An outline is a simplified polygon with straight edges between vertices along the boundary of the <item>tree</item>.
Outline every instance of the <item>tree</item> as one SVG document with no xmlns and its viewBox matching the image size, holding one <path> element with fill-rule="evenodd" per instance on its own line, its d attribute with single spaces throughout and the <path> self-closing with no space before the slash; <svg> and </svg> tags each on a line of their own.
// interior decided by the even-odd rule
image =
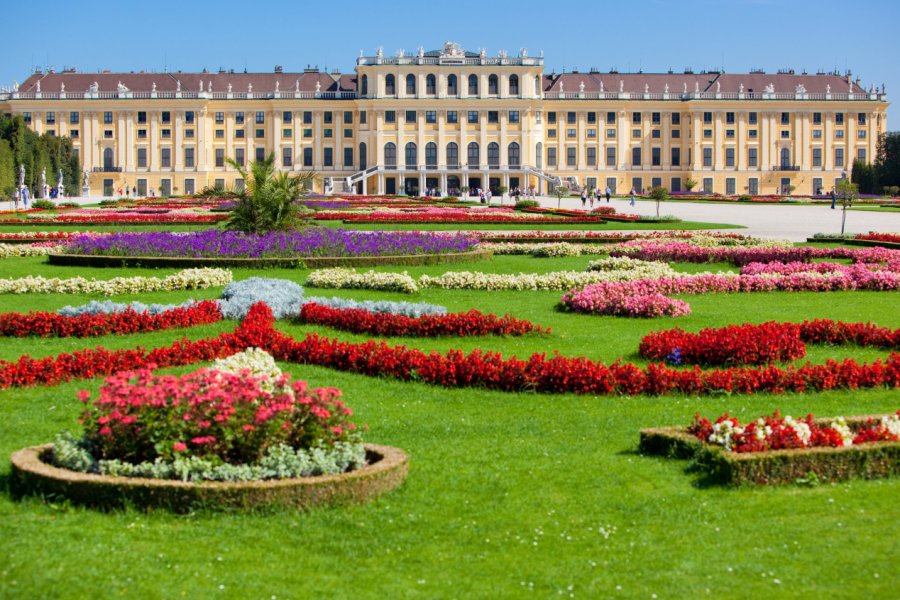
<svg viewBox="0 0 900 600">
<path fill-rule="evenodd" d="M 878 140 L 875 167 L 877 182 L 879 186 L 900 186 L 900 131 L 896 132 L 889 132 L 881 135 Z"/>
<path fill-rule="evenodd" d="M 554 193 L 558 199 L 558 208 L 561 208 L 561 199 L 567 196 L 569 192 L 568 187 L 564 185 L 560 185 L 554 187 Z"/>
<path fill-rule="evenodd" d="M 12 169 L 13 187 L 18 185 L 20 164 L 25 167 L 25 185 L 34 190 L 40 183 L 41 171 L 46 171 L 48 184 L 55 187 L 58 183 L 58 173 L 62 169 L 66 195 L 76 195 L 80 194 L 81 166 L 70 139 L 64 136 L 38 135 L 28 127 L 21 115 L 12 116 L 0 115 L 0 139 L 6 142 L 12 157 Z M 9 175 L 9 164 L 5 147 L 0 153 L 0 193 L 5 193 L 4 188 Z"/>
<path fill-rule="evenodd" d="M 0 139 L 0 197 L 7 198 L 11 198 L 15 192 L 16 181 L 14 157 L 12 149 L 8 140 Z"/>
<path fill-rule="evenodd" d="M 839 181 L 837 187 L 837 192 L 842 198 L 842 214 L 841 235 L 843 235 L 845 231 L 846 213 L 848 207 L 852 207 L 852 202 L 858 195 L 858 185 L 845 178 Z"/>
<path fill-rule="evenodd" d="M 693 191 L 691 190 L 698 185 L 697 181 L 691 178 L 688 178 L 684 183 L 685 187 L 688 192 Z"/>
<path fill-rule="evenodd" d="M 657 186 L 650 189 L 648 196 L 652 199 L 656 201 L 656 217 L 659 218 L 660 216 L 660 203 L 669 199 L 669 196 L 667 188 L 661 186 Z"/>
<path fill-rule="evenodd" d="M 251 162 L 248 171 L 229 158 L 228 164 L 237 170 L 246 184 L 226 225 L 227 229 L 242 231 L 246 233 L 261 233 L 274 230 L 283 230 L 296 228 L 302 225 L 301 214 L 303 208 L 295 201 L 310 189 L 316 175 L 310 171 L 296 177 L 284 172 L 275 172 L 274 161 L 274 154 L 270 154 L 265 160 Z"/>
<path fill-rule="evenodd" d="M 498 194 L 500 194 L 501 202 L 500 200 L 501 206 L 503 203 L 503 198 L 504 194 L 509 190 L 506 186 L 501 185 L 496 188 Z"/>
<path fill-rule="evenodd" d="M 851 173 L 851 181 L 858 186 L 859 193 L 872 194 L 876 193 L 877 185 L 875 167 L 859 160 L 853 162 Z"/>
</svg>

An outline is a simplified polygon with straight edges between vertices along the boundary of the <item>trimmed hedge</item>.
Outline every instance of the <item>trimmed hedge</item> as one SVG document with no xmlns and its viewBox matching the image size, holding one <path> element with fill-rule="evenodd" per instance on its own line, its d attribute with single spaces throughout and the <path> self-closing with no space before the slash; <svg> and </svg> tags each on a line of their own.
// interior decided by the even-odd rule
<svg viewBox="0 0 900 600">
<path fill-rule="evenodd" d="M 196 483 L 183 481 L 118 477 L 76 472 L 51 466 L 43 460 L 52 449 L 52 443 L 23 449 L 12 455 L 11 491 L 15 496 L 38 495 L 47 498 L 63 498 L 77 504 L 108 510 L 132 506 L 144 509 L 161 508 L 181 513 L 201 509 L 247 509 L 274 508 L 307 509 L 320 506 L 332 506 L 366 502 L 401 485 L 408 472 L 408 457 L 402 450 L 386 446 L 366 444 L 368 465 L 352 472 L 295 479 L 246 482 L 241 483 L 209 482 Z"/>
<path fill-rule="evenodd" d="M 680 459 L 692 459 L 707 474 L 710 481 L 730 486 L 791 484 L 814 476 L 820 481 L 840 481 L 855 478 L 873 479 L 900 475 L 900 442 L 877 442 L 837 448 L 825 447 L 742 453 L 729 452 L 720 447 L 704 444 L 683 427 L 641 429 L 639 448 L 642 453 Z M 848 423 L 865 422 L 868 417 L 847 418 Z M 817 421 L 831 421 L 831 419 L 817 419 Z"/>
<path fill-rule="evenodd" d="M 405 266 L 428 265 L 489 260 L 492 256 L 491 250 L 476 250 L 469 252 L 416 255 L 341 257 L 254 258 L 172 257 L 109 256 L 62 254 L 48 254 L 48 264 L 70 266 L 99 267 L 187 268 L 203 267 L 288 268 L 368 267 L 386 265 L 401 265 Z"/>
</svg>

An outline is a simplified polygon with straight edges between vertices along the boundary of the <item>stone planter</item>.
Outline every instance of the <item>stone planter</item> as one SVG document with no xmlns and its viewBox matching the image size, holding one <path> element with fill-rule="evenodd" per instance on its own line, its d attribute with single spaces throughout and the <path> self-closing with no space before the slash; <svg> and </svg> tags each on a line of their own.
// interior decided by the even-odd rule
<svg viewBox="0 0 900 600">
<path fill-rule="evenodd" d="M 14 495 L 36 495 L 66 499 L 74 503 L 106 509 L 132 506 L 144 509 L 161 508 L 178 512 L 186 512 L 203 508 L 214 509 L 307 508 L 366 502 L 397 487 L 405 480 L 408 470 L 408 457 L 401 449 L 366 443 L 368 465 L 352 472 L 294 479 L 241 482 L 203 482 L 197 483 L 169 480 L 117 477 L 78 472 L 55 467 L 43 460 L 54 445 L 47 444 L 23 449 L 12 455 L 12 471 L 10 487 Z"/>
</svg>

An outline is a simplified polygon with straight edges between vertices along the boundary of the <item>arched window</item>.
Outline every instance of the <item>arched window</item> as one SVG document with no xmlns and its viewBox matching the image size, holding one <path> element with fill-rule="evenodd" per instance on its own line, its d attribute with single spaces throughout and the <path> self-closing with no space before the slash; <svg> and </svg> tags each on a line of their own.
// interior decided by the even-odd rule
<svg viewBox="0 0 900 600">
<path fill-rule="evenodd" d="M 365 143 L 359 143 L 359 166 L 360 170 L 365 170 L 367 167 L 367 148 Z"/>
<path fill-rule="evenodd" d="M 114 154 L 112 148 L 106 148 L 103 152 L 103 164 L 104 168 L 110 169 L 114 167 Z"/>
<path fill-rule="evenodd" d="M 500 164 L 500 153 L 499 144 L 495 142 L 491 142 L 488 146 L 488 162 L 489 168 L 499 168 Z"/>
<path fill-rule="evenodd" d="M 455 169 L 459 167 L 459 150 L 458 145 L 454 142 L 450 142 L 447 146 L 446 151 L 447 157 L 446 155 L 447 168 Z"/>
<path fill-rule="evenodd" d="M 518 76 L 514 74 L 509 77 L 509 91 L 510 95 L 519 95 L 519 80 Z"/>
<path fill-rule="evenodd" d="M 448 95 L 453 96 L 458 95 L 458 81 L 456 75 L 452 74 L 448 76 Z"/>
<path fill-rule="evenodd" d="M 385 95 L 396 95 L 396 82 L 394 74 L 388 74 L 385 78 Z"/>
<path fill-rule="evenodd" d="M 468 95 L 478 95 L 478 79 L 477 75 L 473 74 L 468 77 Z"/>
<path fill-rule="evenodd" d="M 437 144 L 433 142 L 429 142 L 426 146 L 426 155 L 425 153 L 426 168 L 436 169 L 438 160 L 437 157 Z"/>
<path fill-rule="evenodd" d="M 516 142 L 511 142 L 508 147 L 508 163 L 511 168 L 518 168 L 520 165 L 520 145 Z"/>
<path fill-rule="evenodd" d="M 406 77 L 406 95 L 415 95 L 416 91 L 416 77 L 412 74 L 408 74 Z"/>
<path fill-rule="evenodd" d="M 479 146 L 477 142 L 471 142 L 468 146 L 467 165 L 470 167 L 477 167 L 480 165 Z"/>
<path fill-rule="evenodd" d="M 431 95 L 436 95 L 436 77 L 432 74 L 428 74 L 426 77 L 426 94 Z"/>
<path fill-rule="evenodd" d="M 790 148 L 782 148 L 780 156 L 781 158 L 781 166 L 783 167 L 791 165 Z"/>
<path fill-rule="evenodd" d="M 417 145 L 413 142 L 408 142 L 405 147 L 405 165 L 406 169 L 417 169 Z"/>
<path fill-rule="evenodd" d="M 363 75 L 361 78 L 360 89 L 361 87 L 361 94 L 362 96 L 366 96 L 368 92 L 368 79 L 367 75 Z"/>
<path fill-rule="evenodd" d="M 490 74 L 488 80 L 488 95 L 499 95 L 499 90 L 498 77 L 494 74 Z"/>
<path fill-rule="evenodd" d="M 536 166 L 538 169 L 542 169 L 543 158 L 542 147 L 542 143 L 538 142 L 536 145 L 536 155 L 535 153 Z"/>
<path fill-rule="evenodd" d="M 396 168 L 397 163 L 396 146 L 393 142 L 388 142 L 384 147 L 384 156 L 385 166 L 389 168 Z"/>
</svg>

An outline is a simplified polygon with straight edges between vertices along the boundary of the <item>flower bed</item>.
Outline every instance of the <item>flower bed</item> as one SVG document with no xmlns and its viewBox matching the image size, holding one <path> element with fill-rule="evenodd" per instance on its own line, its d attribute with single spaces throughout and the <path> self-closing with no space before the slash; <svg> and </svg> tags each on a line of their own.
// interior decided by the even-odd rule
<svg viewBox="0 0 900 600">
<path fill-rule="evenodd" d="M 887 359 L 861 364 L 849 359 L 842 362 L 828 361 L 824 364 L 782 368 L 771 366 L 761 368 L 735 367 L 726 369 L 702 370 L 698 367 L 689 370 L 675 369 L 656 364 L 641 368 L 633 364 L 619 362 L 608 365 L 581 357 L 533 355 L 527 360 L 504 358 L 498 353 L 475 350 L 467 354 L 454 349 L 443 354 L 370 341 L 357 344 L 332 340 L 311 334 L 301 341 L 275 330 L 272 311 L 260 302 L 252 308 L 243 322 L 233 331 L 197 341 L 181 340 L 170 346 L 147 351 L 141 348 L 111 351 L 100 348 L 40 359 L 24 356 L 14 363 L 0 361 L 0 389 L 41 384 L 53 385 L 76 378 L 90 377 L 143 367 L 151 363 L 165 367 L 208 361 L 253 347 L 263 348 L 279 361 L 315 365 L 368 375 L 420 381 L 447 387 L 480 387 L 505 391 L 610 395 L 665 394 L 778 393 L 885 387 L 891 389 L 900 387 L 900 353 L 892 353 Z"/>
<path fill-rule="evenodd" d="M 57 241 L 48 241 L 44 242 L 37 242 L 26 244 L 14 244 L 0 243 L 0 258 L 39 256 L 45 256 L 55 252 L 59 252 L 62 248 Z"/>
<path fill-rule="evenodd" d="M 649 429 L 640 431 L 640 450 L 642 454 L 670 456 L 676 458 L 693 458 L 710 480 L 728 485 L 813 483 L 836 481 L 859 477 L 865 479 L 900 475 L 900 444 L 897 440 L 900 422 L 895 415 L 877 418 L 861 417 L 814 420 L 811 416 L 801 420 L 781 417 L 776 410 L 775 416 L 762 418 L 743 427 L 726 414 L 713 424 L 696 416 L 693 426 L 686 428 L 676 427 Z"/>
<path fill-rule="evenodd" d="M 467 312 L 439 315 L 425 315 L 415 318 L 387 313 L 380 314 L 360 309 L 339 309 L 311 302 L 304 304 L 296 321 L 303 323 L 323 325 L 356 333 L 380 336 L 428 337 L 441 336 L 475 336 L 494 335 L 517 336 L 535 332 L 548 334 L 550 330 L 507 315 L 500 317 L 492 314 L 486 315 L 474 309 Z"/>
<path fill-rule="evenodd" d="M 725 365 L 730 364 L 767 364 L 773 362 L 796 360 L 806 355 L 805 343 L 840 345 L 852 343 L 861 346 L 875 346 L 888 349 L 900 349 L 900 329 L 881 328 L 869 323 L 847 323 L 821 319 L 798 324 L 770 322 L 757 325 L 753 324 L 733 325 L 722 328 L 706 328 L 697 333 L 686 332 L 678 328 L 649 334 L 642 339 L 639 348 L 639 353 L 642 357 L 653 360 L 664 360 L 671 364 Z"/>
<path fill-rule="evenodd" d="M 73 235 L 77 235 L 79 232 L 55 231 L 23 231 L 21 232 L 0 232 L 0 243 L 6 244 L 15 243 L 30 243 L 46 241 L 62 241 L 67 239 Z"/>
<path fill-rule="evenodd" d="M 195 326 L 214 323 L 222 319 L 218 304 L 214 301 L 206 300 L 194 304 L 188 307 L 176 308 L 156 314 L 139 312 L 129 308 L 123 311 L 111 313 L 85 314 L 77 316 L 65 316 L 52 312 L 6 313 L 0 314 L 0 336 L 17 337 L 31 336 L 50 337 L 79 337 L 100 336 L 113 334 L 121 335 Z"/>
<path fill-rule="evenodd" d="M 0 293 L 24 294 L 29 293 L 59 293 L 72 294 L 95 293 L 107 295 L 153 291 L 165 291 L 199 289 L 227 285 L 232 279 L 232 272 L 225 269 L 186 269 L 178 273 L 163 278 L 151 277 L 119 277 L 108 280 L 87 279 L 82 277 L 64 279 L 56 278 L 45 278 L 41 276 L 12 279 L 0 279 Z"/>
</svg>

